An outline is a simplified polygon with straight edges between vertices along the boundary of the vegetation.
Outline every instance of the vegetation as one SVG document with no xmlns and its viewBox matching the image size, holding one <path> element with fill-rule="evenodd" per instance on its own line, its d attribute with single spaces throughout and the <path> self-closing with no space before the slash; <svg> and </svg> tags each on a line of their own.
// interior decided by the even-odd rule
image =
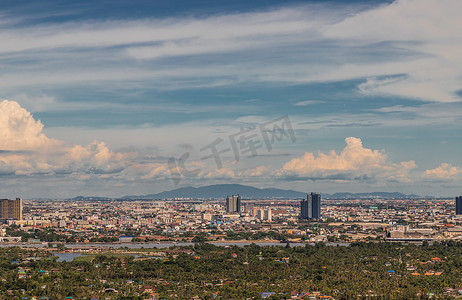
<svg viewBox="0 0 462 300">
<path fill-rule="evenodd" d="M 0 249 L 0 299 L 20 299 L 24 297 L 49 297 L 56 300 L 71 297 L 75 299 L 89 299 L 93 297 L 100 299 L 143 299 L 154 296 L 164 299 L 190 299 L 196 295 L 201 299 L 219 298 L 224 299 L 260 299 L 263 292 L 275 292 L 271 299 L 286 299 L 295 294 L 311 294 L 317 290 L 321 295 L 330 295 L 337 299 L 354 299 L 372 297 L 380 299 L 422 299 L 430 297 L 451 298 L 462 288 L 462 244 L 451 242 L 420 246 L 385 243 L 354 243 L 349 246 L 327 246 L 321 243 L 304 247 L 288 247 L 284 245 L 277 247 L 261 247 L 254 244 L 242 247 L 220 247 L 201 242 L 189 247 L 174 247 L 166 250 L 152 249 L 136 250 L 136 257 L 133 248 L 99 254 L 85 255 L 71 262 L 57 262 L 52 249 L 23 249 L 16 247 Z"/>
</svg>

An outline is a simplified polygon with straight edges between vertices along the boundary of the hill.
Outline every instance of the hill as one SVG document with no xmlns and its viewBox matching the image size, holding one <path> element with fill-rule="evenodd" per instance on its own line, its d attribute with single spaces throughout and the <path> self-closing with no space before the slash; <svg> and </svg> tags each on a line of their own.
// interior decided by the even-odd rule
<svg viewBox="0 0 462 300">
<path fill-rule="evenodd" d="M 268 188 L 262 189 L 244 185 L 236 184 L 220 184 L 218 185 L 211 185 L 197 188 L 193 187 L 185 187 L 153 194 L 136 196 L 126 196 L 122 199 L 161 199 L 184 198 L 225 198 L 228 194 L 229 196 L 238 194 L 243 198 L 247 199 L 264 198 L 301 198 L 306 197 L 306 193 L 297 191 L 272 188 Z"/>
<path fill-rule="evenodd" d="M 266 188 L 262 189 L 250 186 L 235 184 L 219 184 L 200 187 L 184 187 L 154 194 L 125 196 L 120 199 L 162 199 L 185 198 L 202 198 L 209 199 L 213 198 L 217 199 L 239 194 L 243 199 L 274 198 L 306 198 L 306 192 L 273 188 Z M 422 198 L 418 195 L 413 194 L 409 195 L 397 192 L 382 192 L 360 193 L 336 193 L 332 194 L 322 193 L 322 198 L 339 199 L 370 199 L 374 198 L 393 199 L 405 199 Z"/>
</svg>

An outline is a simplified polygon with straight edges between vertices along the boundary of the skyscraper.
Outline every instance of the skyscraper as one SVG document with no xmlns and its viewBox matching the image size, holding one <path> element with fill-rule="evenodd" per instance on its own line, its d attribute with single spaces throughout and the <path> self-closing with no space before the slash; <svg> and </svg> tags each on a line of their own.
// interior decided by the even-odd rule
<svg viewBox="0 0 462 300">
<path fill-rule="evenodd" d="M 310 193 L 312 194 L 307 194 L 307 199 L 302 200 L 300 204 L 301 206 L 301 212 L 300 217 L 303 219 L 312 219 L 316 218 L 316 219 L 321 217 L 321 195 L 318 193 Z"/>
<path fill-rule="evenodd" d="M 241 204 L 241 199 L 239 195 L 239 194 L 236 196 L 232 195 L 231 197 L 227 196 L 226 201 L 226 212 L 240 212 Z"/>
<path fill-rule="evenodd" d="M 14 200 L 4 199 L 0 199 L 0 219 L 5 219 L 22 220 L 22 215 L 23 205 L 22 200 L 21 198 L 17 198 Z"/>
<path fill-rule="evenodd" d="M 247 203 L 245 204 L 244 205 L 244 211 L 245 213 L 250 215 L 253 216 L 254 214 L 255 204 L 253 203 Z"/>
<path fill-rule="evenodd" d="M 458 215 L 462 214 L 462 196 L 458 196 L 455 201 L 456 203 L 456 215 Z"/>
<path fill-rule="evenodd" d="M 321 195 L 318 193 L 310 193 L 312 194 L 307 196 L 309 200 L 310 196 L 311 196 L 312 206 L 312 217 L 315 218 L 320 218 L 321 216 Z"/>
<path fill-rule="evenodd" d="M 256 215 L 257 219 L 261 220 L 262 221 L 272 221 L 272 211 L 269 207 L 269 209 L 259 209 L 256 211 Z"/>
</svg>

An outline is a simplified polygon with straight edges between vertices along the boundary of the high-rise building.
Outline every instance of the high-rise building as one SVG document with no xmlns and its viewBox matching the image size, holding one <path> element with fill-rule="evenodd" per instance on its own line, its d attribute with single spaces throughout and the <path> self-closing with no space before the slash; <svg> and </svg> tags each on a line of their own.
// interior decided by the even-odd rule
<svg viewBox="0 0 462 300">
<path fill-rule="evenodd" d="M 272 213 L 271 209 L 259 209 L 257 210 L 256 211 L 256 215 L 257 219 L 261 220 L 262 221 L 272 221 Z"/>
<path fill-rule="evenodd" d="M 318 193 L 310 193 L 312 194 L 307 197 L 311 196 L 312 204 L 312 217 L 315 218 L 320 218 L 321 216 L 321 195 Z"/>
<path fill-rule="evenodd" d="M 210 213 L 202 213 L 202 220 L 207 221 L 211 221 L 212 219 L 212 214 Z"/>
<path fill-rule="evenodd" d="M 316 219 L 321 217 L 321 195 L 318 193 L 310 193 L 312 194 L 307 194 L 307 199 L 302 200 L 300 204 L 301 212 L 300 217 L 303 219 L 312 219 L 316 218 Z"/>
<path fill-rule="evenodd" d="M 308 199 L 302 199 L 300 205 L 300 218 L 303 219 L 309 219 L 312 217 L 311 201 L 306 200 Z"/>
<path fill-rule="evenodd" d="M 462 196 L 458 196 L 455 201 L 456 203 L 456 215 L 458 215 L 462 214 Z"/>
<path fill-rule="evenodd" d="M 232 195 L 231 197 L 227 196 L 226 201 L 226 212 L 236 212 L 240 213 L 241 207 L 241 199 L 239 195 L 239 194 L 236 196 Z"/>
<path fill-rule="evenodd" d="M 22 220 L 22 217 L 23 203 L 21 198 L 17 198 L 14 200 L 4 199 L 0 199 L 0 219 L 5 219 Z"/>
<path fill-rule="evenodd" d="M 272 221 L 272 210 L 270 209 L 266 210 L 264 212 L 264 220 L 268 221 Z"/>
<path fill-rule="evenodd" d="M 244 206 L 244 211 L 245 213 L 250 215 L 252 216 L 254 215 L 255 205 L 254 203 L 245 203 Z"/>
</svg>

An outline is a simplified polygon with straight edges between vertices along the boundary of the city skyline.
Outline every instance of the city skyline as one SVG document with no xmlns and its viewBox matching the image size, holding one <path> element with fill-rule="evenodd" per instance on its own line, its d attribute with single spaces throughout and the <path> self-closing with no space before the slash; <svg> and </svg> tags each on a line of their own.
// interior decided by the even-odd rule
<svg viewBox="0 0 462 300">
<path fill-rule="evenodd" d="M 462 76 L 461 33 L 457 30 L 462 24 L 458 13 L 462 8 L 460 1 L 288 1 L 217 1 L 153 3 L 149 1 L 60 2 L 47 0 L 40 3 L 5 1 L 0 9 L 0 177 L 1 198 L 67 198 L 79 195 L 113 197 L 156 193 L 180 187 L 235 183 L 264 188 L 274 187 L 302 191 L 316 190 L 325 193 L 382 191 L 448 197 L 461 195 L 462 163 L 458 150 L 462 142 L 461 132 L 462 96 L 459 80 Z"/>
</svg>

